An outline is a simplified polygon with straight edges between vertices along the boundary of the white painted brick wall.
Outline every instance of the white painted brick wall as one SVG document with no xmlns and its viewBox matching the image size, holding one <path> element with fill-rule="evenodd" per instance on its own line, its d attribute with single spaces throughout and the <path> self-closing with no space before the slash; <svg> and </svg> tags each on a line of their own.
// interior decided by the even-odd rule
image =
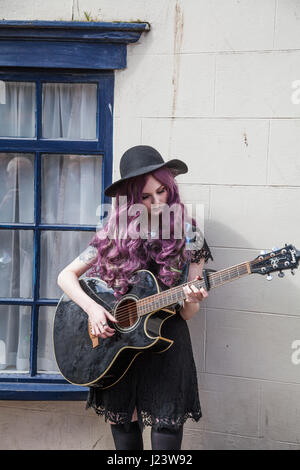
<svg viewBox="0 0 300 470">
<path fill-rule="evenodd" d="M 291 51 L 283 51 L 224 53 L 218 55 L 216 67 L 216 115 L 227 117 L 248 117 L 253 118 L 284 117 L 288 118 L 299 117 L 299 108 L 291 102 L 291 96 L 293 91 L 292 84 L 300 75 L 300 51 Z"/>
<path fill-rule="evenodd" d="M 219 269 L 256 258 L 260 250 L 291 243 L 300 248 L 300 161 L 300 105 L 292 104 L 293 82 L 300 79 L 300 4 L 298 0 L 116 0 L 17 1 L 3 0 L 1 4 L 1 17 L 7 19 L 84 20 L 84 10 L 100 21 L 126 21 L 143 20 L 151 22 L 151 32 L 142 35 L 139 42 L 128 46 L 128 68 L 116 72 L 114 136 L 114 179 L 119 178 L 118 167 L 121 155 L 130 146 L 142 143 L 155 146 L 168 159 L 177 157 L 187 161 L 190 173 L 177 177 L 183 200 L 204 203 L 205 233 L 215 259 L 207 266 Z M 293 277 L 289 272 L 284 279 L 275 278 L 269 283 L 261 276 L 251 276 L 212 291 L 196 316 L 189 321 L 198 376 L 203 417 L 198 424 L 188 420 L 185 426 L 183 449 L 300 449 L 300 365 L 291 363 L 292 341 L 300 338 L 300 272 Z M 51 403 L 1 402 L 1 447 L 13 449 L 24 448 L 113 448 L 109 429 L 103 420 L 84 410 L 84 403 Z M 145 447 L 150 449 L 150 432 L 145 430 Z"/>
</svg>

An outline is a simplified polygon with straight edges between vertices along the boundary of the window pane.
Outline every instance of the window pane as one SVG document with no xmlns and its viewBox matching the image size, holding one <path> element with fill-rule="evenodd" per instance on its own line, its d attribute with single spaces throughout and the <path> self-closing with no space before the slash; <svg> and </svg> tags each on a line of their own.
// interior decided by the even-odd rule
<svg viewBox="0 0 300 470">
<path fill-rule="evenodd" d="M 31 306 L 5 305 L 0 305 L 0 370 L 5 373 L 11 370 L 14 371 L 29 371 L 30 342 L 31 314 Z"/>
<path fill-rule="evenodd" d="M 10 153 L 0 153 L 0 222 L 7 223 L 21 222 L 28 223 L 32 223 L 34 219 L 34 157 L 32 154 Z"/>
<path fill-rule="evenodd" d="M 60 371 L 59 370 L 56 363 L 53 345 L 53 325 L 55 310 L 55 308 L 50 306 L 44 306 L 39 309 L 38 341 L 37 360 L 37 366 L 38 372 L 46 372 L 50 373 L 52 372 L 56 373 Z"/>
<path fill-rule="evenodd" d="M 28 298 L 32 297 L 32 282 L 33 260 L 33 232 L 30 230 L 8 230 L 0 229 L 0 297 L 23 298 Z"/>
<path fill-rule="evenodd" d="M 60 298 L 63 292 L 57 285 L 57 277 L 60 271 L 77 257 L 87 246 L 95 234 L 95 232 L 67 231 L 54 231 L 42 231 L 41 236 L 41 247 L 40 286 L 40 297 L 45 298 Z"/>
<path fill-rule="evenodd" d="M 97 90 L 97 84 L 67 83 L 47 83 L 43 85 L 42 108 L 42 134 L 44 138 L 57 139 L 85 140 L 96 139 Z"/>
<path fill-rule="evenodd" d="M 0 137 L 35 137 L 35 119 L 36 97 L 36 88 L 35 83 L 26 82 L 4 81 L 0 81 Z"/>
<path fill-rule="evenodd" d="M 102 156 L 96 155 L 75 155 L 47 154 L 42 157 L 42 211 L 41 218 L 43 223 L 64 224 L 80 224 L 97 225 L 99 217 L 97 214 L 97 208 L 101 201 L 102 161 Z"/>
</svg>

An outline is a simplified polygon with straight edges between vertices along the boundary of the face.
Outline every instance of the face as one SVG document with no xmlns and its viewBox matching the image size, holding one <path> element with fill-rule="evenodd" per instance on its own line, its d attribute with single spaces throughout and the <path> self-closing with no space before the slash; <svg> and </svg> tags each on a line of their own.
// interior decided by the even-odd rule
<svg viewBox="0 0 300 470">
<path fill-rule="evenodd" d="M 151 217 L 151 212 L 156 215 L 160 213 L 163 205 L 167 203 L 168 196 L 167 187 L 157 180 L 150 174 L 142 191 L 142 203 L 147 207 L 149 217 Z"/>
</svg>

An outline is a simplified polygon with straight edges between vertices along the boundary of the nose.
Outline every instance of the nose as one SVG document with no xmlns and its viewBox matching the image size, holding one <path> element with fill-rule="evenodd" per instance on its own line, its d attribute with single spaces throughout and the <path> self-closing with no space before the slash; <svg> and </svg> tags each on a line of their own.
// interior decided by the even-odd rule
<svg viewBox="0 0 300 470">
<path fill-rule="evenodd" d="M 153 204 L 157 204 L 156 205 L 160 204 L 160 200 L 161 198 L 159 194 L 155 194 L 153 200 Z"/>
</svg>

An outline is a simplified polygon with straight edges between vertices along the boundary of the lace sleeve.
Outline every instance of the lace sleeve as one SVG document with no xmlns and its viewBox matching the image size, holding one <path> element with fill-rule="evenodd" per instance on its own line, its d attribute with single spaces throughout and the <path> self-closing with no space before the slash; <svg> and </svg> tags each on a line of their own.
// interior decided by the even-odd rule
<svg viewBox="0 0 300 470">
<path fill-rule="evenodd" d="M 202 232 L 199 227 L 191 226 L 189 223 L 187 227 L 186 244 L 186 248 L 189 253 L 189 258 L 192 263 L 200 263 L 203 258 L 205 259 L 205 264 L 209 259 L 213 260 L 212 254 L 205 238 Z M 190 231 L 192 227 L 192 232 Z"/>
<path fill-rule="evenodd" d="M 191 262 L 194 263 L 200 263 L 202 258 L 205 258 L 205 262 L 206 264 L 210 258 L 213 262 L 213 258 L 209 247 L 207 244 L 206 240 L 204 239 L 203 247 L 200 249 L 190 250 L 191 252 Z"/>
</svg>

